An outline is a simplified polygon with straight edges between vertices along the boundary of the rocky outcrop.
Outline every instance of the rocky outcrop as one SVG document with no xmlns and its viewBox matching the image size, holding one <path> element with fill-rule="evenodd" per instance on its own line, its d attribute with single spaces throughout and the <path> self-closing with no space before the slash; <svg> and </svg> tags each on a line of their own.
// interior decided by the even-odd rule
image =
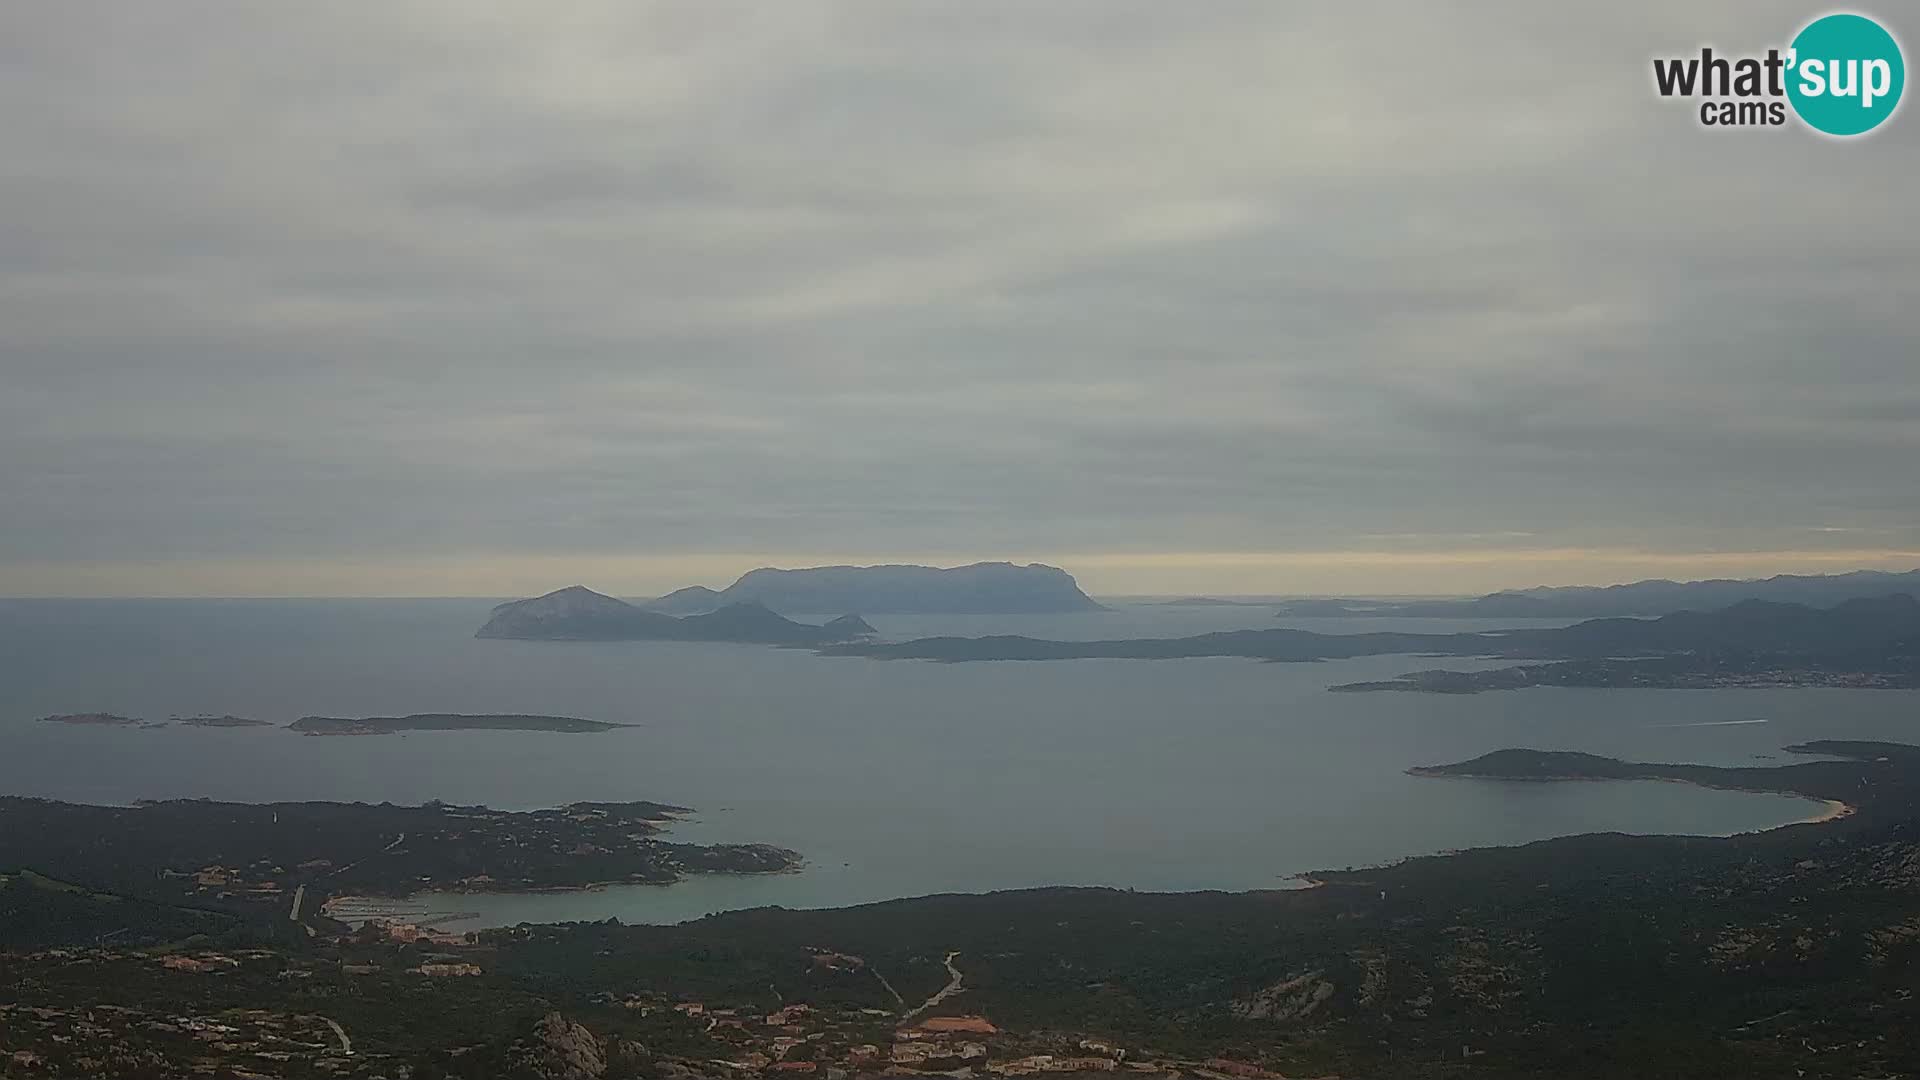
<svg viewBox="0 0 1920 1080">
<path fill-rule="evenodd" d="M 1231 1002 L 1228 1009 L 1240 1019 L 1287 1021 L 1304 1019 L 1323 1006 L 1335 994 L 1335 986 L 1323 978 L 1320 970 L 1314 970 L 1286 979 Z"/>
<path fill-rule="evenodd" d="M 556 1011 L 546 1015 L 528 1036 L 515 1046 L 510 1056 L 509 1075 L 516 1080 L 601 1080 L 607 1073 L 606 1055 L 600 1042 L 588 1028 L 568 1020 Z"/>
<path fill-rule="evenodd" d="M 515 1043 L 509 1052 L 505 1080 L 623 1080 L 643 1076 L 699 1075 L 688 1070 L 674 1068 L 673 1062 L 656 1062 L 645 1045 L 617 1037 L 602 1039 L 582 1025 L 554 1011 L 538 1022 L 530 1033 Z"/>
</svg>

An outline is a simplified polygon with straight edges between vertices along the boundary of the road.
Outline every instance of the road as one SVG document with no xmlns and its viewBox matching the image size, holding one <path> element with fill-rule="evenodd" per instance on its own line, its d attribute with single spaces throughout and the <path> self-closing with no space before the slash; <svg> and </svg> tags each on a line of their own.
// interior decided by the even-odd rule
<svg viewBox="0 0 1920 1080">
<path fill-rule="evenodd" d="M 350 1057 L 353 1053 L 350 1039 L 340 1024 L 331 1018 L 321 1017 L 340 1041 L 342 1054 Z"/>
<path fill-rule="evenodd" d="M 904 1019 L 910 1019 L 933 1008 L 954 994 L 961 992 L 963 979 L 962 974 L 952 961 L 959 955 L 959 951 L 950 951 L 945 957 L 943 962 L 950 975 L 950 981 L 941 989 L 916 1008 L 905 1015 Z"/>
<path fill-rule="evenodd" d="M 872 972 L 875 977 L 894 999 L 901 1008 L 905 1008 L 905 1002 L 903 997 L 877 968 L 867 964 L 867 969 Z"/>
<path fill-rule="evenodd" d="M 406 838 L 406 832 L 401 832 L 394 840 L 380 850 L 379 854 L 384 854 L 392 851 L 400 845 Z M 362 858 L 335 869 L 331 872 L 334 877 L 355 867 L 366 860 Z"/>
</svg>

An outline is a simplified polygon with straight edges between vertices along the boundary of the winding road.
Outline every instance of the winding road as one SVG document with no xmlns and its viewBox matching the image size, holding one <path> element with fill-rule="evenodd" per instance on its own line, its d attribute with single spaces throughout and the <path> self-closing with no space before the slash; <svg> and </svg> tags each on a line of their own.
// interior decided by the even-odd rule
<svg viewBox="0 0 1920 1080">
<path fill-rule="evenodd" d="M 338 1022 L 330 1018 L 322 1017 L 323 1021 L 328 1025 L 339 1040 L 341 1045 L 341 1053 L 346 1056 L 353 1056 L 351 1041 L 346 1032 Z"/>
<path fill-rule="evenodd" d="M 945 957 L 943 962 L 950 975 L 950 981 L 941 989 L 916 1008 L 904 1015 L 903 1019 L 910 1019 L 935 1007 L 951 996 L 962 991 L 963 975 L 953 962 L 959 951 L 950 951 Z"/>
</svg>

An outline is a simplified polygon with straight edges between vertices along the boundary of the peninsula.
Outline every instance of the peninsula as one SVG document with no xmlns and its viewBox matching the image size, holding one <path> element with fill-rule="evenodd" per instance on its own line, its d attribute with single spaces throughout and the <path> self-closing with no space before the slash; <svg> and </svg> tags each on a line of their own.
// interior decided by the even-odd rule
<svg viewBox="0 0 1920 1080">
<path fill-rule="evenodd" d="M 1841 804 L 1860 798 L 1862 788 L 1878 779 L 1907 787 L 1909 796 L 1917 793 L 1912 768 L 1920 765 L 1920 754 L 1904 745 L 1848 740 L 1819 740 L 1783 747 L 1789 753 L 1838 759 L 1768 767 L 1726 767 L 1690 764 L 1638 763 L 1581 752 L 1517 748 L 1498 750 L 1463 762 L 1406 769 L 1413 776 L 1541 782 L 1584 780 L 1669 780 L 1715 789 L 1791 794 Z"/>
<path fill-rule="evenodd" d="M 686 808 L 654 802 L 576 803 L 561 808 L 518 812 L 432 802 L 422 806 L 333 802 L 231 803 L 196 799 L 104 806 L 0 796 L 0 868 L 28 867 L 52 878 L 147 901 L 247 913 L 265 905 L 285 916 L 297 888 L 303 893 L 305 911 L 318 912 L 329 895 L 399 897 L 430 890 L 518 891 L 591 887 L 604 884 L 668 884 L 695 873 L 784 871 L 800 865 L 795 852 L 762 844 L 698 845 L 666 842 L 655 837 Z"/>
</svg>

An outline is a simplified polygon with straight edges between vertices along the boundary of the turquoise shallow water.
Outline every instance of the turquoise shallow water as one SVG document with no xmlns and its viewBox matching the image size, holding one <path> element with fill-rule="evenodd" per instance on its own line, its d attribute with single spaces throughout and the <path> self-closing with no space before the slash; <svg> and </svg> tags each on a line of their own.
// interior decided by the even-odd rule
<svg viewBox="0 0 1920 1080">
<path fill-rule="evenodd" d="M 1303 871 L 1587 831 L 1730 833 L 1801 820 L 1820 809 L 1804 800 L 1658 784 L 1517 784 L 1413 779 L 1401 770 L 1511 746 L 1574 749 L 1644 760 L 1762 763 L 1782 745 L 1814 737 L 1914 738 L 1920 693 L 1855 691 L 1530 691 L 1463 696 L 1326 693 L 1325 686 L 1432 665 L 1407 656 L 1292 666 L 1233 660 L 944 665 L 840 659 L 748 646 L 671 643 L 550 644 L 472 640 L 489 601 L 0 601 L 0 791 L 88 801 L 184 796 L 474 802 L 524 808 L 584 799 L 656 799 L 697 808 L 676 839 L 777 842 L 807 855 L 805 872 L 765 877 L 704 877 L 673 886 L 531 896 L 429 898 L 434 907 L 483 913 L 482 923 L 580 918 L 673 921 L 746 905 L 833 906 L 901 896 L 1058 884 L 1098 884 L 1158 890 L 1270 888 Z M 31 723 L 39 714 L 103 710 L 162 719 L 170 713 L 229 712 L 285 724 L 305 713 L 543 712 L 638 724 L 609 734 L 425 733 L 369 738 L 307 738 L 276 730 L 97 730 Z M 1277 624 L 1259 609 L 1130 607 L 1111 613 L 1054 617 L 873 619 L 885 634 L 1020 632 L 1043 636 L 1122 637 Z M 1301 620 L 1307 629 L 1464 628 L 1463 623 Z"/>
</svg>

